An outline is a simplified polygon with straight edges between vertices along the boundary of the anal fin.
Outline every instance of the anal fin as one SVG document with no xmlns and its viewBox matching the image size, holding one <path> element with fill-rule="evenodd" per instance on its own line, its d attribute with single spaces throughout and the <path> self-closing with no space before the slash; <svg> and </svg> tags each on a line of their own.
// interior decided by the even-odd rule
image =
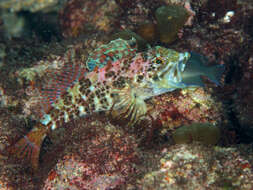
<svg viewBox="0 0 253 190">
<path fill-rule="evenodd" d="M 21 160 L 23 162 L 30 164 L 33 170 L 37 170 L 39 165 L 39 158 L 41 145 L 45 137 L 46 137 L 47 127 L 39 125 L 41 126 L 37 127 L 36 127 L 25 136 L 18 141 L 17 143 L 12 146 L 8 148 L 9 155 Z"/>
</svg>

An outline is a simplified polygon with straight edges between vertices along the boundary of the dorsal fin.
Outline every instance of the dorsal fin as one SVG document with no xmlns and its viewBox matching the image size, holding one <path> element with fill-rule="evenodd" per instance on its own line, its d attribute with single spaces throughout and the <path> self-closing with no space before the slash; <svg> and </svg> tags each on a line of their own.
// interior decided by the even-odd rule
<svg viewBox="0 0 253 190">
<path fill-rule="evenodd" d="M 100 46 L 92 52 L 89 56 L 87 60 L 86 65 L 89 71 L 94 71 L 95 67 L 101 68 L 108 64 L 109 64 L 117 60 L 121 59 L 125 57 L 130 56 L 130 57 L 135 54 L 137 50 L 137 45 L 135 37 L 129 40 L 125 40 L 118 38 L 120 39 L 112 40 L 110 43 L 106 44 Z"/>
<path fill-rule="evenodd" d="M 59 97 L 63 94 L 79 80 L 83 77 L 85 72 L 86 72 L 86 69 L 82 67 L 83 66 L 79 63 L 74 64 L 70 63 L 65 63 L 60 72 L 54 74 L 53 78 L 46 86 L 41 89 L 42 101 L 42 115 L 48 112 Z"/>
</svg>

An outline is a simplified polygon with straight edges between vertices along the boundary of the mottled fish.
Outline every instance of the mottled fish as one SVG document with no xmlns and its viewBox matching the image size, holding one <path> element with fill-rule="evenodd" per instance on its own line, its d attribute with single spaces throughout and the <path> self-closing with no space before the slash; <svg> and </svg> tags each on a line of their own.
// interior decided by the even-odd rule
<svg viewBox="0 0 253 190">
<path fill-rule="evenodd" d="M 96 49 L 88 58 L 86 64 L 89 72 L 87 72 L 77 65 L 67 64 L 55 82 L 44 90 L 45 102 L 44 100 L 45 108 L 40 121 L 26 136 L 21 139 L 13 146 L 9 148 L 9 152 L 19 158 L 28 160 L 34 169 L 38 169 L 38 162 L 41 145 L 49 130 L 53 130 L 60 126 L 64 123 L 76 118 L 86 116 L 96 112 L 107 111 L 113 109 L 121 116 L 130 119 L 130 121 L 136 121 L 141 116 L 146 114 L 147 110 L 145 101 L 151 97 L 172 91 L 176 89 L 197 86 L 203 86 L 201 75 L 207 76 L 218 85 L 224 67 L 216 66 L 205 66 L 204 59 L 200 59 L 198 55 L 186 52 L 180 53 L 173 50 L 158 46 L 150 49 L 144 52 L 136 53 L 136 39 L 128 41 L 118 39 Z"/>
</svg>

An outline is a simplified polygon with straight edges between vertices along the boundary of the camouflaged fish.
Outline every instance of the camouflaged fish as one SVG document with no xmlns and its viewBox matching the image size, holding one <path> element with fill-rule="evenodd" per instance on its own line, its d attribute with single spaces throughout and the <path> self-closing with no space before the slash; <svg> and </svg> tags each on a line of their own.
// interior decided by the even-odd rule
<svg viewBox="0 0 253 190">
<path fill-rule="evenodd" d="M 224 69 L 219 66 L 206 67 L 204 61 L 199 55 L 186 52 L 180 53 L 173 50 L 158 46 L 143 52 L 136 53 L 136 43 L 135 39 L 127 41 L 121 39 L 117 39 L 96 49 L 88 58 L 86 64 L 89 72 L 82 70 L 79 66 L 68 64 L 64 67 L 62 73 L 51 87 L 44 89 L 45 100 L 44 103 L 48 105 L 40 121 L 29 133 L 9 149 L 10 153 L 21 159 L 30 161 L 33 169 L 37 169 L 41 144 L 46 136 L 47 132 L 61 126 L 62 124 L 78 117 L 84 117 L 95 112 L 107 111 L 112 109 L 116 111 L 120 117 L 129 118 L 130 121 L 135 121 L 142 116 L 146 114 L 147 110 L 145 102 L 149 98 L 181 88 L 196 86 L 204 86 L 200 76 L 206 76 L 217 84 Z"/>
</svg>

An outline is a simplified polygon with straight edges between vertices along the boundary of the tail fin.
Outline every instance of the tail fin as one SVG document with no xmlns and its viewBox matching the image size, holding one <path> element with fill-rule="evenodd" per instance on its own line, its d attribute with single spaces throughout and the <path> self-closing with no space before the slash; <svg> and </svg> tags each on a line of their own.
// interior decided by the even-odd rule
<svg viewBox="0 0 253 190">
<path fill-rule="evenodd" d="M 210 67 L 208 73 L 207 71 L 207 76 L 209 80 L 213 82 L 217 85 L 219 86 L 220 85 L 220 81 L 223 73 L 224 73 L 225 69 L 225 66 L 223 65 L 217 65 Z"/>
<path fill-rule="evenodd" d="M 22 138 L 15 144 L 9 148 L 8 149 L 10 156 L 13 156 L 25 162 L 26 163 L 28 162 L 31 166 L 33 170 L 37 170 L 39 165 L 39 157 L 41 145 L 45 137 L 46 137 L 47 127 L 41 125 L 37 127 L 36 127 L 25 136 Z"/>
<path fill-rule="evenodd" d="M 204 56 L 193 52 L 191 52 L 191 56 L 189 60 L 188 60 L 184 71 L 182 74 L 182 82 L 187 85 L 194 85 L 203 87 L 204 85 L 203 80 L 202 82 L 201 76 L 205 76 L 206 77 L 211 81 L 215 83 L 216 85 L 220 85 L 220 80 L 225 69 L 225 66 L 223 65 L 208 66 L 207 63 L 208 63 L 208 59 Z"/>
</svg>

